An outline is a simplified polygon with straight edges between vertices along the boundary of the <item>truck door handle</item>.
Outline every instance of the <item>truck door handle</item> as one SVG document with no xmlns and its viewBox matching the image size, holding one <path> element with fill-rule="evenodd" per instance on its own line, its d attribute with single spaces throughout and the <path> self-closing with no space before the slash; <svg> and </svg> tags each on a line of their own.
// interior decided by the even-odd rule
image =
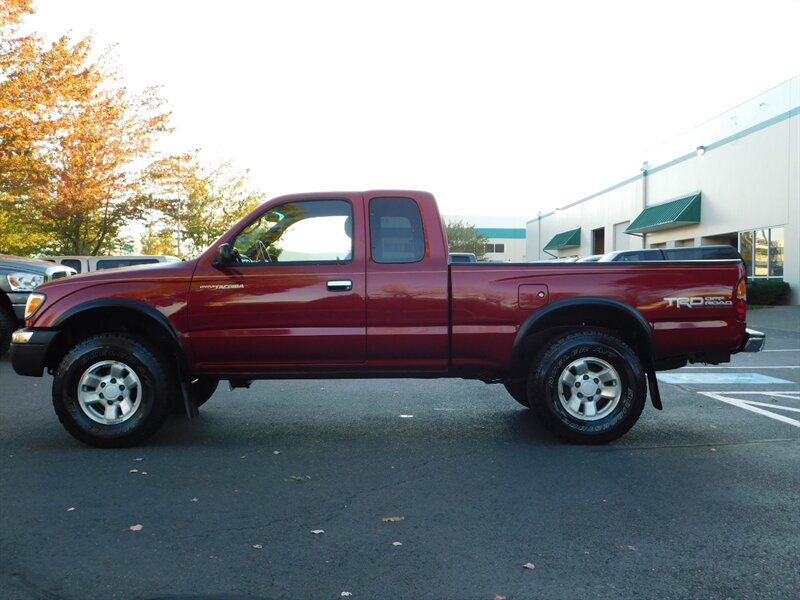
<svg viewBox="0 0 800 600">
<path fill-rule="evenodd" d="M 330 291 L 352 291 L 352 280 L 329 280 L 327 283 L 327 289 Z"/>
</svg>

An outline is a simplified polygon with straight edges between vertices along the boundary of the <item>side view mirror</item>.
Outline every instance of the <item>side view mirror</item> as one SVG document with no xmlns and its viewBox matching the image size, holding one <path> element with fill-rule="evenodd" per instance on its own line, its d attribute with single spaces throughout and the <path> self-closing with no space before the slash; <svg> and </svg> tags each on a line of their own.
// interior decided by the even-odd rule
<svg viewBox="0 0 800 600">
<path fill-rule="evenodd" d="M 218 249 L 215 257 L 212 262 L 213 266 L 224 266 L 241 262 L 238 250 L 231 248 L 230 244 L 226 243 L 220 245 Z"/>
</svg>

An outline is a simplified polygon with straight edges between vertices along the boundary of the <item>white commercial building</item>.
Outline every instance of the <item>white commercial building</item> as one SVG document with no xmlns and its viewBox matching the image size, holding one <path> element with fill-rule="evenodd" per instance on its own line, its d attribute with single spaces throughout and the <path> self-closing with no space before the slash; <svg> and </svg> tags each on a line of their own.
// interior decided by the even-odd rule
<svg viewBox="0 0 800 600">
<path fill-rule="evenodd" d="M 791 304 L 800 304 L 800 114 L 800 80 L 798 76 L 686 133 L 655 150 L 642 166 L 639 174 L 580 200 L 527 222 L 527 259 L 534 260 L 556 257 L 584 256 L 624 249 L 730 244 L 738 248 L 745 260 L 751 277 L 784 279 L 791 287 Z"/>
<path fill-rule="evenodd" d="M 487 238 L 483 260 L 495 262 L 526 262 L 533 259 L 526 256 L 526 237 L 525 218 L 521 216 L 481 215 L 444 215 L 443 217 L 446 223 L 461 223 L 467 226 L 475 227 L 476 232 Z"/>
<path fill-rule="evenodd" d="M 485 260 L 504 262 L 526 262 L 526 229 L 521 227 L 517 228 L 504 228 L 476 227 L 477 232 L 487 237 Z"/>
</svg>

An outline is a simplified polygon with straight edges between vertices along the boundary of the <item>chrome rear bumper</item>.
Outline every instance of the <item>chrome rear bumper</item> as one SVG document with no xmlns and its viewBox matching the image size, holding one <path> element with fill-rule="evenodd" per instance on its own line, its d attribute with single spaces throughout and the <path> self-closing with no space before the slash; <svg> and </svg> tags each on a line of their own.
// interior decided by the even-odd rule
<svg viewBox="0 0 800 600">
<path fill-rule="evenodd" d="M 761 332 L 747 328 L 746 331 L 746 339 L 741 350 L 743 352 L 760 352 L 764 347 L 766 339 L 766 335 Z"/>
</svg>

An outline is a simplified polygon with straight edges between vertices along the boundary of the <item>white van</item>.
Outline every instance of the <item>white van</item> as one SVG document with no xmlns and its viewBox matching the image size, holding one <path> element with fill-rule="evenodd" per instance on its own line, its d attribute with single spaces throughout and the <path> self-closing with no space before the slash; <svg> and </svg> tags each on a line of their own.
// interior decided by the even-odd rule
<svg viewBox="0 0 800 600">
<path fill-rule="evenodd" d="M 42 257 L 42 260 L 53 262 L 74 268 L 79 273 L 83 273 L 106 269 L 163 262 L 177 262 L 181 259 L 173 256 L 159 255 L 136 255 L 102 256 L 48 256 Z"/>
</svg>

